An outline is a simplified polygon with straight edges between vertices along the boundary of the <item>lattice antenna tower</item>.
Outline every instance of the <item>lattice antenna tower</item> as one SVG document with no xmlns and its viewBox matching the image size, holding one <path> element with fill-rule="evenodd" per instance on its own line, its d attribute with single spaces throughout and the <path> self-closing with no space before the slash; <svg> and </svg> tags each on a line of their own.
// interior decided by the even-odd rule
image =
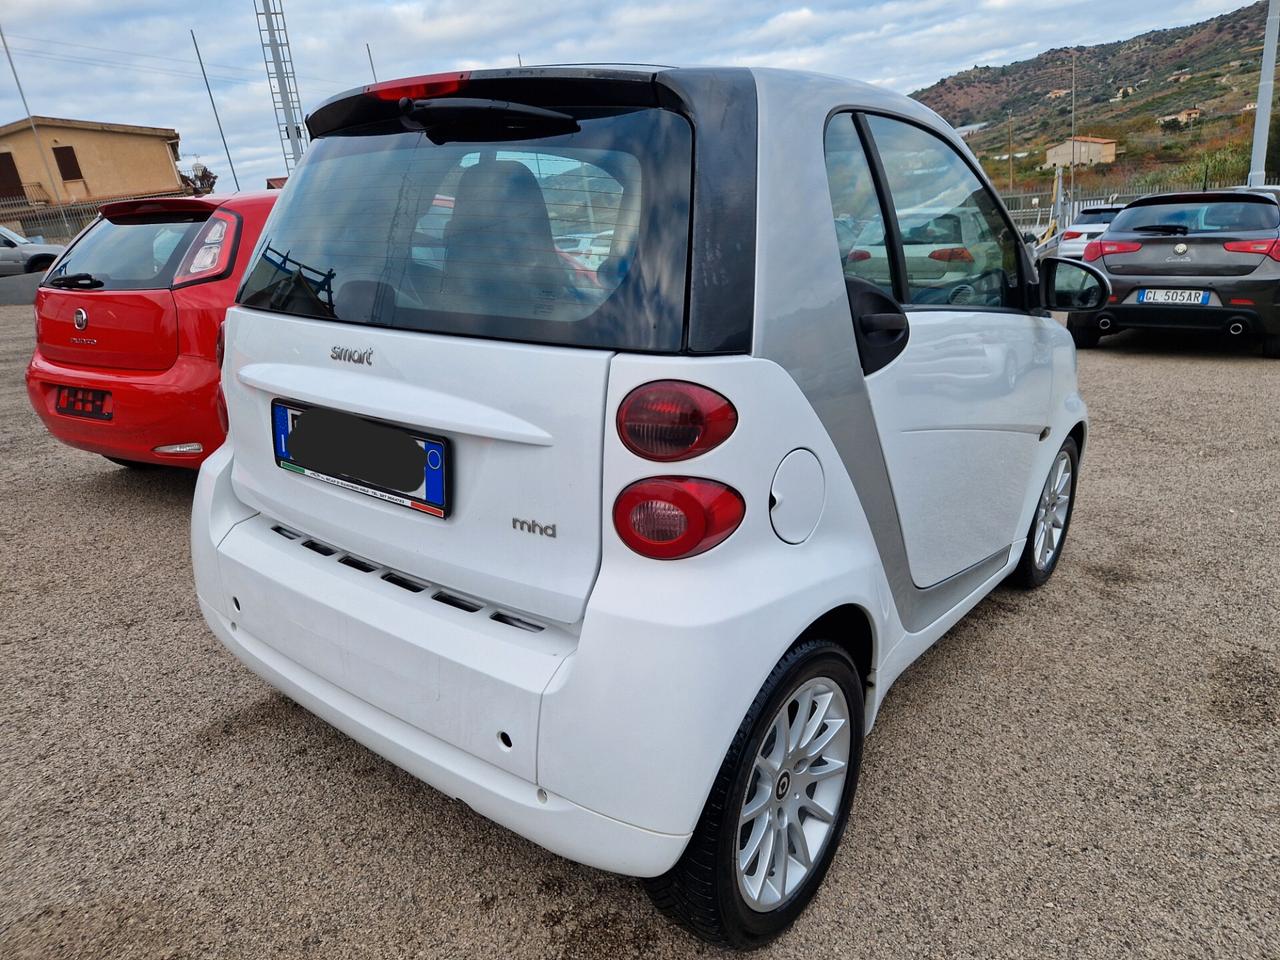
<svg viewBox="0 0 1280 960">
<path fill-rule="evenodd" d="M 303 118 L 282 4 L 282 0 L 255 0 L 255 7 L 265 66 L 286 167 L 286 172 L 290 174 L 305 150 L 308 140 Z"/>
</svg>

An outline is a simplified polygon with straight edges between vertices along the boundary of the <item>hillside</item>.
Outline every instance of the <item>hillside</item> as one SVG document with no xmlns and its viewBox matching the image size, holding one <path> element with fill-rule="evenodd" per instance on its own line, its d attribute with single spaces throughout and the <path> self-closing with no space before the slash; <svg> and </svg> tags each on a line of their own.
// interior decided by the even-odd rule
<svg viewBox="0 0 1280 960">
<path fill-rule="evenodd" d="M 1234 158 L 1239 143 L 1247 138 L 1253 115 L 1245 108 L 1255 100 L 1267 3 L 1261 1 L 1195 25 L 1146 33 L 1128 40 L 1076 48 L 1076 133 L 1112 137 L 1120 141 L 1123 156 L 1113 172 L 1130 174 L 1159 165 L 1185 164 L 1206 151 L 1227 149 Z M 1034 167 L 1044 161 L 1043 149 L 1070 134 L 1072 48 L 1055 48 L 1028 60 L 997 67 L 974 67 L 912 94 L 956 126 L 983 125 L 970 139 L 971 147 L 988 163 L 1007 157 L 1009 132 L 1012 126 L 1015 154 L 1028 153 L 1018 164 L 1018 179 L 1035 178 Z M 1195 106 L 1204 112 L 1192 124 L 1161 127 L 1157 119 Z"/>
</svg>

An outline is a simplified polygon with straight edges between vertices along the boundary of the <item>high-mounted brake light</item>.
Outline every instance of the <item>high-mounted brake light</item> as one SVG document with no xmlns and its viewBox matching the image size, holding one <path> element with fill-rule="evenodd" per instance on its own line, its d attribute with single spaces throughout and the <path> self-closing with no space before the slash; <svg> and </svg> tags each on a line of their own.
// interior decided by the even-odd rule
<svg viewBox="0 0 1280 960">
<path fill-rule="evenodd" d="M 1142 244 L 1138 242 L 1126 241 L 1095 241 L 1088 242 L 1085 248 L 1083 256 L 1085 261 L 1095 261 L 1105 256 L 1137 252 L 1142 248 Z"/>
<path fill-rule="evenodd" d="M 396 102 L 405 97 L 413 100 L 447 96 L 457 92 L 467 83 L 471 72 L 467 72 L 445 73 L 386 81 L 369 85 L 364 88 L 364 93 L 378 100 Z"/>
<path fill-rule="evenodd" d="M 173 286 L 178 287 L 223 277 L 230 271 L 238 240 L 240 225 L 239 215 L 227 211 L 215 210 L 200 230 L 184 255 L 174 276 Z"/>
<path fill-rule="evenodd" d="M 1266 255 L 1275 260 L 1280 261 L 1280 239 L 1271 240 L 1264 239 L 1260 240 L 1231 241 L 1223 243 L 1224 248 L 1227 252 L 1246 253 L 1260 255 Z"/>
<path fill-rule="evenodd" d="M 1077 239 L 1085 235 L 1082 231 L 1077 231 L 1069 230 L 1064 232 L 1061 239 L 1064 240 L 1070 240 Z"/>
<path fill-rule="evenodd" d="M 932 250 L 928 255 L 929 258 L 937 261 L 950 262 L 973 263 L 974 259 L 970 251 L 964 247 L 949 247 Z"/>
<path fill-rule="evenodd" d="M 635 482 L 622 491 L 615 502 L 613 516 L 616 531 L 624 543 L 636 553 L 652 559 L 669 560 L 687 558 L 707 551 L 722 542 L 738 528 L 745 514 L 745 504 L 740 494 L 732 488 L 713 480 L 684 477 L 656 477 Z"/>
<path fill-rule="evenodd" d="M 617 416 L 617 428 L 623 444 L 636 455 L 652 461 L 669 462 L 689 459 L 715 448 L 731 435 L 737 424 L 737 411 L 729 400 L 713 390 L 685 381 L 665 380 L 645 384 L 632 390 L 620 405 Z"/>
</svg>

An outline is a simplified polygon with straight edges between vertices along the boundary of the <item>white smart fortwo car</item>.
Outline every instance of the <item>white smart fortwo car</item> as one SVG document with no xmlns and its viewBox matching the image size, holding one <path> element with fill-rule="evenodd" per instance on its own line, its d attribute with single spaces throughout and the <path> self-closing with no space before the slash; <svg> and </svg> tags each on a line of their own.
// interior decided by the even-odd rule
<svg viewBox="0 0 1280 960">
<path fill-rule="evenodd" d="M 379 83 L 330 99 L 307 118 L 313 142 L 272 213 L 226 325 L 222 383 L 231 439 L 202 466 L 191 538 L 199 602 L 212 630 L 253 672 L 363 744 L 478 812 L 568 859 L 646 879 L 656 904 L 704 939 L 747 949 L 769 941 L 801 913 L 828 869 L 850 811 L 865 736 L 895 677 L 1001 581 L 1035 587 L 1051 575 L 1063 551 L 1087 431 L 1071 338 L 1046 307 L 1086 311 L 1105 303 L 1107 282 L 1088 265 L 1048 260 L 1037 276 L 1018 233 L 962 141 L 925 106 L 867 84 L 780 70 L 598 67 L 495 70 Z M 904 251 L 902 224 L 950 211 L 976 229 L 944 244 L 946 270 Z M 608 249 L 592 264 L 563 255 L 563 238 L 608 236 Z M 876 281 L 859 275 L 862 253 L 871 246 L 888 268 Z"/>
</svg>

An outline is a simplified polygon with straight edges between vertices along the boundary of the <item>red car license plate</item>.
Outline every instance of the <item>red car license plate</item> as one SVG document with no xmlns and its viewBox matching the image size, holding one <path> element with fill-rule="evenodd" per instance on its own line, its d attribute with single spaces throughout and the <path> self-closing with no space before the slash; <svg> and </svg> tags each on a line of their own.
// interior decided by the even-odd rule
<svg viewBox="0 0 1280 960">
<path fill-rule="evenodd" d="M 103 420 L 111 420 L 113 415 L 111 393 L 109 391 L 63 386 L 58 386 L 57 391 L 56 411 L 63 414 Z"/>
</svg>

